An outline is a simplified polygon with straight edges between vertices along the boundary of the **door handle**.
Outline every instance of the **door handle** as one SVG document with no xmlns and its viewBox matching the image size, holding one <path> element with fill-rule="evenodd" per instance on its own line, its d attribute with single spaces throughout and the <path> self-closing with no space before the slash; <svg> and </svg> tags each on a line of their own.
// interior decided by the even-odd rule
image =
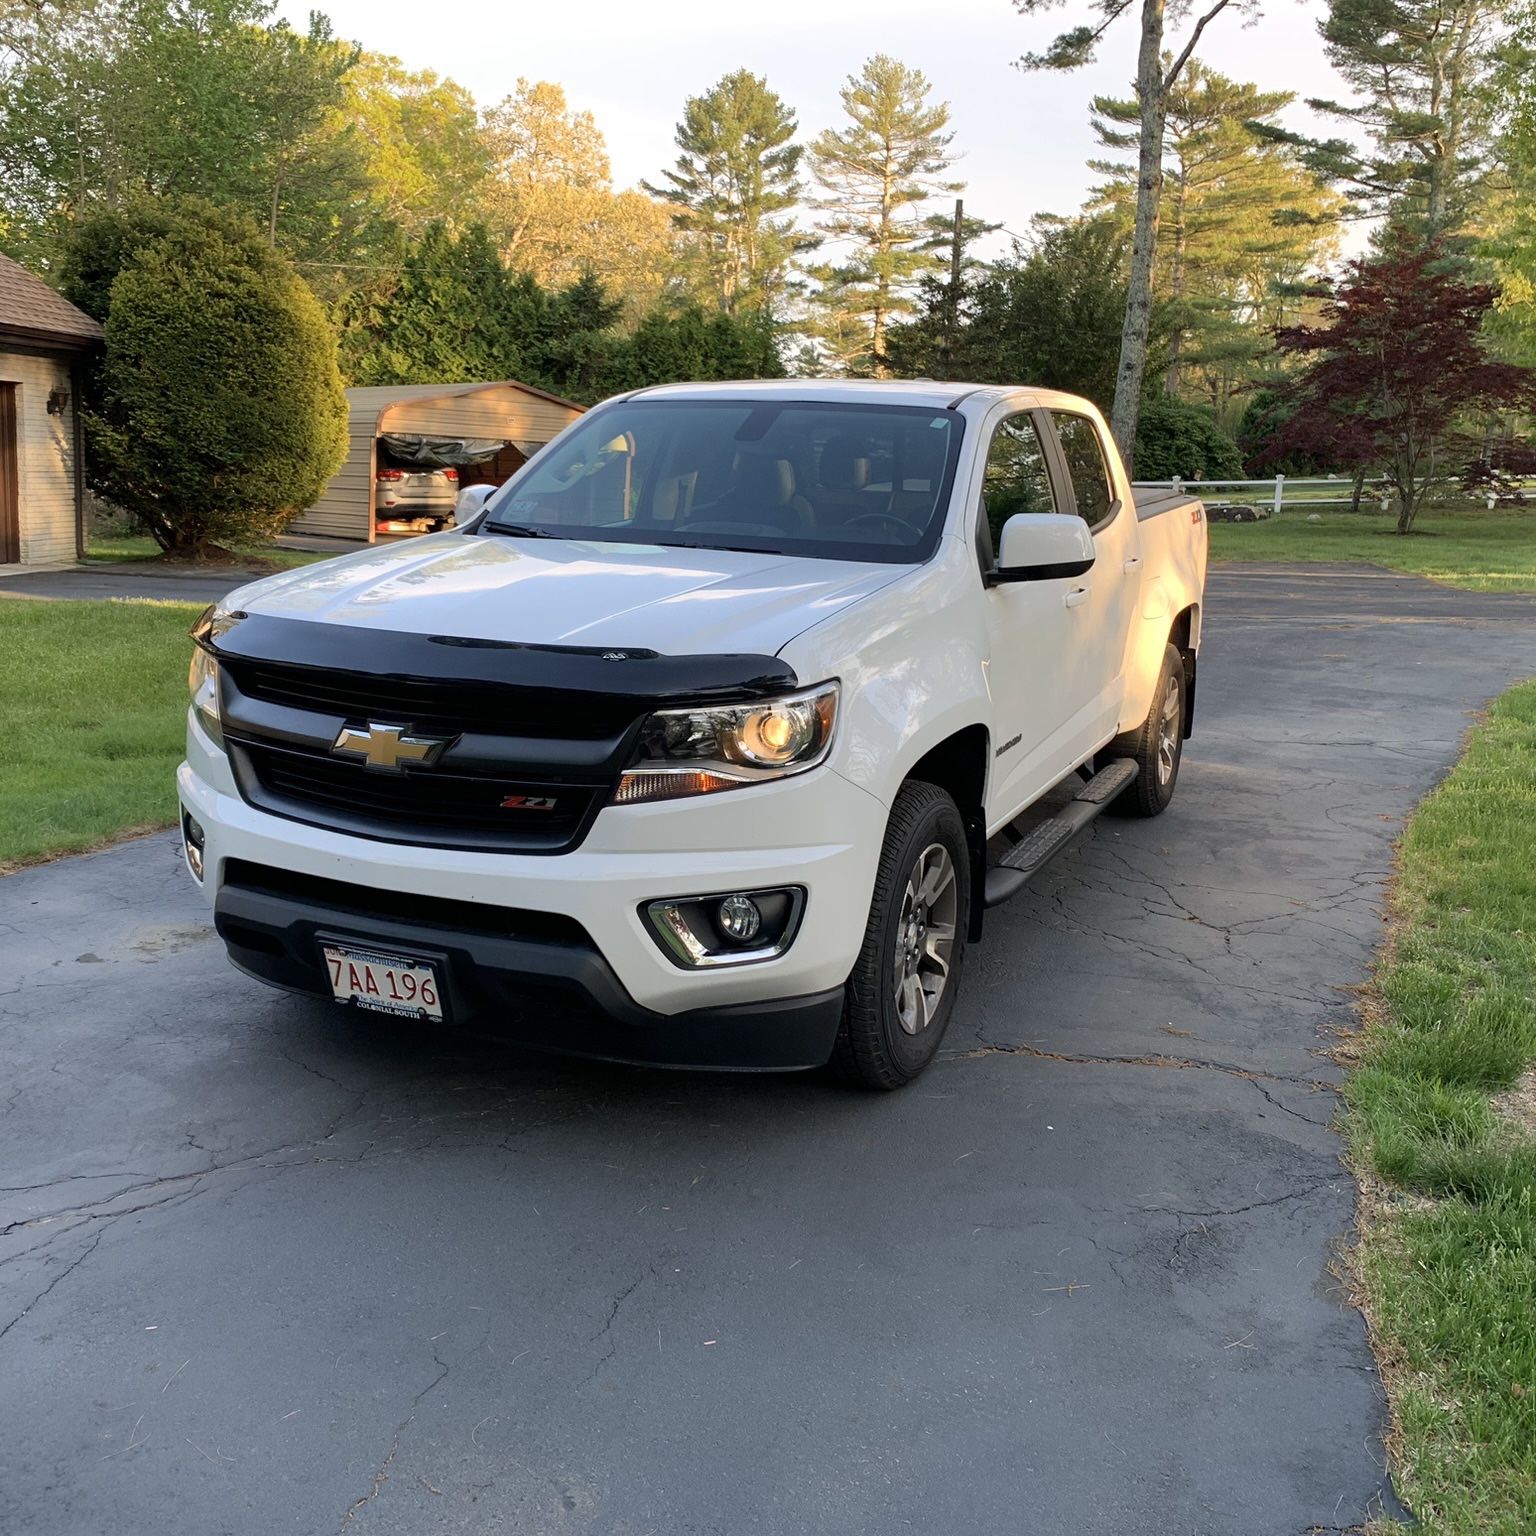
<svg viewBox="0 0 1536 1536">
<path fill-rule="evenodd" d="M 1073 608 L 1080 606 L 1087 601 L 1089 594 L 1089 589 L 1085 587 L 1080 587 L 1069 590 L 1064 596 L 1064 607 Z"/>
<path fill-rule="evenodd" d="M 1138 556 L 1134 556 L 1125 560 L 1123 564 L 1123 571 L 1129 573 L 1141 568 L 1142 558 Z"/>
</svg>

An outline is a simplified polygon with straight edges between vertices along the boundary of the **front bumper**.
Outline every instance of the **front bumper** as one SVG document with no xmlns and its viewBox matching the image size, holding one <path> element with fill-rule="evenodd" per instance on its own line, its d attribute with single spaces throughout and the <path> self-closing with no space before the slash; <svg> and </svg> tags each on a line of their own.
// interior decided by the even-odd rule
<svg viewBox="0 0 1536 1536">
<path fill-rule="evenodd" d="M 354 899 L 308 900 L 231 880 L 221 887 L 215 903 L 215 924 L 236 967 L 272 985 L 312 995 L 330 996 L 327 973 L 321 958 L 321 940 L 351 942 L 431 961 L 440 977 L 447 1020 L 489 1021 L 497 1033 L 537 1049 L 654 1065 L 741 1070 L 793 1070 L 819 1066 L 830 1056 L 841 1016 L 844 995 L 840 987 L 809 996 L 660 1014 L 635 1004 L 595 946 L 579 940 L 499 934 L 398 917 L 382 917 Z M 358 892 L 366 903 L 365 888 L 338 887 Z"/>
<path fill-rule="evenodd" d="M 193 720 L 177 784 L 183 805 L 204 829 L 204 889 L 236 965 L 274 984 L 329 995 L 314 935 L 319 931 L 424 955 L 444 954 L 450 1009 L 549 1048 L 680 1065 L 791 1067 L 817 1065 L 830 1051 L 846 979 L 862 942 L 886 812 L 875 798 L 826 767 L 777 783 L 702 798 L 602 810 L 578 850 L 556 856 L 457 851 L 385 842 L 304 824 L 258 810 L 239 797 L 227 758 Z M 694 971 L 676 966 L 646 928 L 640 910 L 653 899 L 793 884 L 806 888 L 806 909 L 793 945 L 780 957 L 749 965 Z M 387 894 L 372 904 L 253 892 L 248 881 L 225 882 L 231 863 Z M 585 949 L 495 929 L 495 908 L 565 920 L 581 935 Z M 488 924 L 434 922 L 435 909 L 488 912 Z"/>
</svg>

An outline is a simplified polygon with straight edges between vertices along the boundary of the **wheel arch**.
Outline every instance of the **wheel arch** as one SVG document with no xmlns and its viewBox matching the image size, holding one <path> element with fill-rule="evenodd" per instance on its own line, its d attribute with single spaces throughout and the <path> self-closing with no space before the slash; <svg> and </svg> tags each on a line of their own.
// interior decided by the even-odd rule
<svg viewBox="0 0 1536 1536">
<path fill-rule="evenodd" d="M 915 780 L 931 783 L 945 790 L 957 805 L 966 828 L 970 863 L 970 889 L 968 943 L 980 938 L 985 886 L 986 834 L 985 801 L 990 763 L 990 730 L 978 722 L 959 728 L 926 750 L 906 771 L 902 781 Z"/>
<path fill-rule="evenodd" d="M 1187 738 L 1192 732 L 1197 653 L 1200 641 L 1201 609 L 1198 601 L 1188 604 L 1172 616 L 1166 627 L 1142 620 L 1142 635 L 1133 648 L 1133 661 L 1126 674 L 1119 734 L 1135 730 L 1143 724 L 1152 705 L 1167 646 L 1172 644 L 1182 657 L 1185 679 L 1185 696 L 1183 734 Z"/>
</svg>

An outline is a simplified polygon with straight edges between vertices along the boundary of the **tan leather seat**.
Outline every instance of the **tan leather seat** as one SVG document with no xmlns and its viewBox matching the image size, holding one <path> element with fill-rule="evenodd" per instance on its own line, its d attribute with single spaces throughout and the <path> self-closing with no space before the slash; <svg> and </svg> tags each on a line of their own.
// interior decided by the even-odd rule
<svg viewBox="0 0 1536 1536">
<path fill-rule="evenodd" d="M 830 437 L 822 449 L 817 468 L 818 488 L 813 499 L 818 522 L 825 525 L 838 525 L 862 514 L 886 509 L 886 497 L 866 490 L 870 480 L 871 463 L 864 446 L 858 439 L 846 434 Z"/>
<path fill-rule="evenodd" d="M 710 510 L 699 509 L 699 518 L 713 522 L 724 520 L 767 524 L 787 532 L 797 533 L 815 525 L 815 515 L 810 503 L 797 492 L 794 470 L 790 460 L 768 453 L 744 450 L 738 454 L 733 489 Z"/>
</svg>

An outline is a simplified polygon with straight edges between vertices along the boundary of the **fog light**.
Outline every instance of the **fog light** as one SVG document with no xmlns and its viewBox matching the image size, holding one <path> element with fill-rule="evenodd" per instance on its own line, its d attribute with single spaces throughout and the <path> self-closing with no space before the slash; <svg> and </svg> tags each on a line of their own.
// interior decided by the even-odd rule
<svg viewBox="0 0 1536 1536">
<path fill-rule="evenodd" d="M 737 943 L 748 943 L 757 936 L 762 926 L 762 915 L 756 904 L 750 897 L 739 893 L 728 896 L 721 901 L 717 913 L 717 924 L 726 937 Z"/>
<path fill-rule="evenodd" d="M 204 850 L 205 838 L 204 829 L 190 813 L 183 811 L 182 820 L 185 855 L 189 870 L 200 884 L 204 876 Z"/>
<path fill-rule="evenodd" d="M 737 965 L 773 959 L 783 954 L 793 941 L 806 903 L 803 887 L 782 887 L 717 895 L 655 899 L 640 906 L 645 925 L 669 959 L 685 969 Z"/>
</svg>

